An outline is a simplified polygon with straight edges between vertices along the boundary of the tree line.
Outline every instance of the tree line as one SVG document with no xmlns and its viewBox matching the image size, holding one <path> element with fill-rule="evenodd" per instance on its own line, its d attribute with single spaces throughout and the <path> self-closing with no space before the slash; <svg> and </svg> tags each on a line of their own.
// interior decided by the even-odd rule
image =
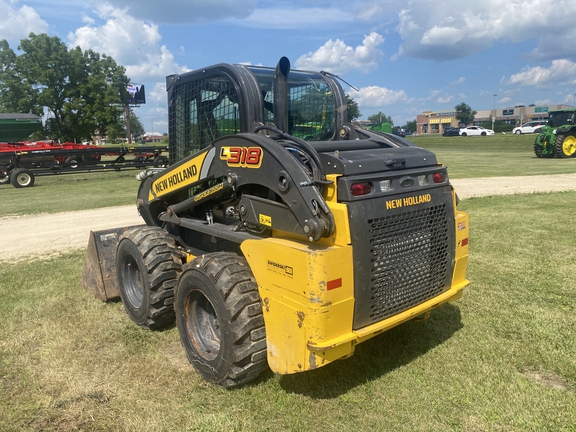
<svg viewBox="0 0 576 432">
<path fill-rule="evenodd" d="M 30 33 L 29 38 L 21 40 L 18 48 L 19 54 L 14 53 L 6 40 L 0 40 L 0 112 L 9 113 L 30 113 L 47 117 L 42 130 L 35 133 L 34 139 L 46 139 L 75 142 L 90 141 L 94 135 L 107 136 L 113 140 L 118 137 L 125 136 L 125 105 L 129 97 L 126 87 L 130 81 L 123 66 L 119 65 L 110 57 L 91 50 L 82 51 L 80 47 L 70 49 L 57 37 L 51 37 L 45 34 Z M 130 124 L 133 137 L 144 133 L 144 128 L 132 111 Z"/>
</svg>

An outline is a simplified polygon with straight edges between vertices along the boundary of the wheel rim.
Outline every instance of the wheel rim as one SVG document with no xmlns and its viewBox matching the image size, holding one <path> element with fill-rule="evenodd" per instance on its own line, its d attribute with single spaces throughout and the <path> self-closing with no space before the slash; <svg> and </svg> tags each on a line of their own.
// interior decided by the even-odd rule
<svg viewBox="0 0 576 432">
<path fill-rule="evenodd" d="M 576 138 L 573 136 L 567 136 L 562 145 L 562 149 L 565 155 L 568 156 L 572 156 L 576 151 Z"/>
<path fill-rule="evenodd" d="M 7 176 L 0 176 L 0 184 L 6 184 L 8 183 L 10 179 L 9 176 L 5 175 Z"/>
<path fill-rule="evenodd" d="M 192 343 L 199 355 L 209 361 L 215 360 L 220 351 L 221 341 L 221 335 L 218 317 L 212 304 L 206 296 L 199 290 L 192 290 L 189 294 L 186 300 L 185 307 L 186 330 Z"/>
<path fill-rule="evenodd" d="M 123 268 L 123 276 L 125 292 L 128 301 L 136 308 L 138 308 L 142 305 L 144 297 L 144 289 L 140 270 L 134 257 L 131 256 L 126 258 Z"/>
<path fill-rule="evenodd" d="M 30 184 L 31 180 L 31 176 L 29 174 L 25 173 L 22 173 L 17 176 L 17 180 L 18 184 L 22 186 L 26 186 Z"/>
</svg>

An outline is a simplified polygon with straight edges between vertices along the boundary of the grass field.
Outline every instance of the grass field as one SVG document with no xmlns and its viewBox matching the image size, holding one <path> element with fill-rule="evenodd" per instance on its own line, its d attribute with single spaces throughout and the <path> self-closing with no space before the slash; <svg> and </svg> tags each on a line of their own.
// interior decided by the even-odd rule
<svg viewBox="0 0 576 432">
<path fill-rule="evenodd" d="M 553 174 L 576 173 L 576 158 L 568 159 L 537 159 L 533 152 L 534 135 L 517 135 L 508 134 L 489 137 L 461 137 L 419 136 L 410 138 L 416 145 L 430 149 L 437 155 L 438 161 L 448 166 L 450 178 L 462 178 Z M 66 175 L 37 177 L 35 187 L 24 189 L 16 189 L 10 185 L 0 185 L 0 216 L 12 214 L 22 214 L 49 213 L 134 204 L 139 183 L 135 178 L 137 170 L 101 173 L 85 173 Z"/>
<path fill-rule="evenodd" d="M 141 171 L 133 170 L 114 172 L 97 172 L 47 176 L 37 177 L 34 187 L 17 189 L 10 185 L 0 185 L 0 215 L 52 213 L 67 211 L 72 211 L 123 205 L 135 204 L 139 181 L 134 177 Z"/>
<path fill-rule="evenodd" d="M 142 330 L 131 322 L 119 302 L 102 303 L 80 288 L 85 251 L 74 251 L 56 258 L 0 266 L 0 317 L 0 431 L 143 431 L 311 431 L 572 431 L 576 430 L 576 271 L 576 238 L 571 230 L 576 192 L 465 199 L 460 205 L 471 217 L 469 279 L 473 282 L 460 301 L 435 310 L 427 321 L 407 323 L 358 346 L 353 357 L 304 374 L 277 376 L 269 372 L 247 386 L 229 391 L 206 383 L 196 374 L 184 356 L 175 327 L 156 333 Z M 448 167 L 453 178 L 576 172 L 576 160 L 540 160 L 531 156 L 531 136 L 505 136 L 482 138 L 414 137 L 414 143 L 432 149 Z M 29 190 L 0 185 L 0 214 L 52 212 L 134 203 L 138 183 L 131 172 L 43 177 Z"/>
<path fill-rule="evenodd" d="M 469 199 L 460 204 L 471 216 L 471 253 L 468 275 L 473 283 L 460 301 L 435 310 L 428 321 L 407 323 L 359 346 L 353 357 L 309 373 L 278 377 L 268 372 L 252 384 L 229 392 L 202 381 L 186 361 L 175 327 L 161 332 L 142 331 L 129 320 L 120 303 L 102 303 L 80 288 L 84 254 L 81 250 L 57 258 L 28 264 L 3 265 L 0 270 L 0 314 L 3 318 L 0 334 L 0 423 L 1 431 L 45 430 L 264 431 L 354 430 L 385 431 L 456 430 L 475 431 L 572 431 L 576 424 L 576 333 L 574 289 L 576 282 L 576 240 L 565 223 L 573 219 L 576 192 L 564 193 Z"/>
<path fill-rule="evenodd" d="M 466 178 L 555 174 L 576 173 L 576 158 L 566 159 L 544 158 L 540 159 L 536 158 L 533 149 L 535 134 L 518 135 L 510 134 L 501 134 L 488 137 L 463 137 L 421 136 L 411 137 L 410 140 L 418 146 L 429 149 L 437 155 L 438 161 L 448 166 L 450 178 Z"/>
</svg>

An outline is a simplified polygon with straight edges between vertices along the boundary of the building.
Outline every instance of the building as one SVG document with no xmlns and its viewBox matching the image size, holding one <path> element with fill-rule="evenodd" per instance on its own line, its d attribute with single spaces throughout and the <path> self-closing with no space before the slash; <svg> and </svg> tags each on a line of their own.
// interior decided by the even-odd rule
<svg viewBox="0 0 576 432">
<path fill-rule="evenodd" d="M 479 125 L 486 122 L 491 122 L 492 114 L 497 121 L 503 121 L 513 126 L 521 125 L 529 121 L 543 121 L 547 120 L 549 111 L 553 111 L 574 108 L 572 106 L 560 104 L 550 104 L 552 105 L 542 106 L 531 105 L 527 107 L 520 105 L 510 108 L 503 108 L 480 110 L 476 113 L 474 120 L 473 125 Z M 462 127 L 468 125 L 459 125 L 457 120 L 455 111 L 426 111 L 417 116 L 417 133 L 422 134 L 441 134 L 448 127 Z"/>
</svg>

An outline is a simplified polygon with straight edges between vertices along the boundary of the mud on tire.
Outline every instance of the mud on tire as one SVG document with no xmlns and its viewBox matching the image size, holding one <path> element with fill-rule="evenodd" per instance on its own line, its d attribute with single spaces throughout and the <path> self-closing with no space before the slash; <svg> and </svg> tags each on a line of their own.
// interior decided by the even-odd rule
<svg viewBox="0 0 576 432">
<path fill-rule="evenodd" d="M 257 284 L 245 259 L 233 253 L 219 252 L 201 256 L 183 266 L 183 270 L 178 284 L 175 301 L 176 321 L 181 341 L 190 362 L 201 376 L 208 381 L 228 388 L 244 384 L 256 378 L 267 366 L 266 336 L 260 298 L 257 289 Z"/>
<path fill-rule="evenodd" d="M 166 231 L 158 227 L 142 227 L 128 230 L 121 236 L 117 249 L 117 272 L 121 298 L 125 309 L 130 318 L 139 326 L 150 329 L 158 329 L 173 323 L 175 318 L 174 307 L 174 291 L 181 269 L 182 257 L 176 246 L 174 239 L 169 236 Z"/>
</svg>

